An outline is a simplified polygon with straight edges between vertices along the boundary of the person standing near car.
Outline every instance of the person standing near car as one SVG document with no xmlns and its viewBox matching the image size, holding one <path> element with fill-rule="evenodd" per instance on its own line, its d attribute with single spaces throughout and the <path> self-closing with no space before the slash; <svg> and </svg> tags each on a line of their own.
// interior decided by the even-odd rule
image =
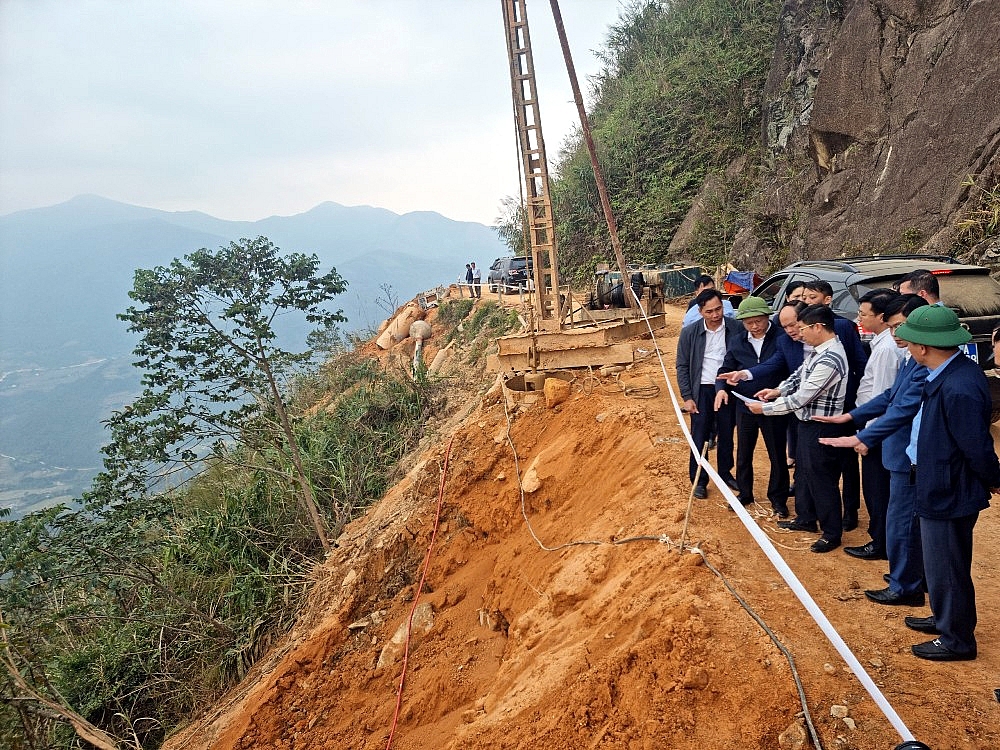
<svg viewBox="0 0 1000 750">
<path fill-rule="evenodd" d="M 853 449 L 864 457 L 876 446 L 881 446 L 883 466 L 889 473 L 889 500 L 886 513 L 885 538 L 885 554 L 889 561 L 890 571 L 886 588 L 866 590 L 865 595 L 871 601 L 886 605 L 921 606 L 924 602 L 924 568 L 919 526 L 915 513 L 915 496 L 910 473 L 911 463 L 906 451 L 910 438 L 910 428 L 919 408 L 928 368 L 907 355 L 891 387 L 842 417 L 818 418 L 827 421 L 864 426 L 856 435 L 821 439 L 824 444 Z M 898 329 L 912 312 L 927 305 L 925 300 L 915 295 L 901 295 L 887 304 L 883 317 L 893 333 Z M 874 541 L 860 547 L 847 548 L 845 552 L 859 559 L 881 559 Z M 894 337 L 897 348 L 906 350 L 906 342 Z"/>
<path fill-rule="evenodd" d="M 854 321 L 835 314 L 835 330 L 845 350 L 849 368 L 845 406 L 846 410 L 853 409 L 856 404 L 857 391 L 868 360 Z M 843 531 L 851 531 L 857 528 L 859 511 L 861 502 L 861 486 L 858 456 L 852 451 L 841 451 L 842 465 Z M 805 282 L 803 299 L 810 304 L 821 304 L 830 307 L 833 297 L 833 288 L 829 282 L 817 279 Z"/>
<path fill-rule="evenodd" d="M 927 301 L 928 305 L 941 305 L 939 283 L 937 277 L 929 271 L 924 269 L 917 269 L 903 276 L 897 283 L 897 288 L 901 294 L 915 294 Z"/>
<path fill-rule="evenodd" d="M 758 434 L 762 436 L 771 465 L 767 491 L 767 495 L 776 516 L 780 519 L 789 518 L 788 504 L 789 474 L 785 458 L 787 418 L 783 416 L 765 417 L 751 413 L 740 399 L 736 401 L 735 410 L 737 452 L 736 459 L 736 477 L 741 503 L 746 506 L 754 502 L 754 479 L 753 460 Z M 772 311 L 762 298 L 749 296 L 737 308 L 736 319 L 743 322 L 747 334 L 733 337 L 719 373 L 727 373 L 751 367 L 771 357 L 777 350 L 777 340 L 786 337 L 779 327 L 771 321 Z M 760 380 L 735 386 L 734 390 L 748 397 L 761 388 L 778 386 L 783 377 L 772 376 L 769 380 Z M 725 380 L 720 378 L 716 382 L 716 411 L 730 402 Z"/>
<path fill-rule="evenodd" d="M 770 416 L 794 413 L 798 420 L 798 473 L 796 500 L 796 519 L 789 521 L 779 522 L 779 526 L 788 530 L 815 532 L 818 520 L 822 535 L 810 548 L 814 553 L 826 553 L 840 546 L 843 530 L 841 501 L 838 483 L 842 463 L 841 450 L 821 444 L 819 438 L 844 434 L 842 426 L 814 420 L 816 416 L 834 416 L 842 413 L 847 389 L 848 367 L 846 355 L 834 328 L 834 314 L 828 306 L 812 303 L 798 314 L 800 335 L 804 343 L 813 347 L 799 368 L 775 388 L 761 390 L 755 396 L 767 403 L 752 402 L 747 405 L 751 412 Z"/>
<path fill-rule="evenodd" d="M 858 324 L 875 335 L 870 343 L 871 353 L 857 392 L 857 406 L 861 407 L 890 388 L 896 380 L 904 352 L 897 344 L 885 319 L 885 314 L 889 303 L 900 294 L 891 289 L 875 289 L 863 295 L 859 301 Z M 883 464 L 882 445 L 874 445 L 861 457 L 861 479 L 865 503 L 869 517 L 868 531 L 871 541 L 860 547 L 846 547 L 845 552 L 849 555 L 864 559 L 886 559 L 886 516 L 890 493 L 890 472 Z"/>
<path fill-rule="evenodd" d="M 896 331 L 896 336 L 907 343 L 910 356 L 929 369 L 920 408 L 913 422 L 910 441 L 906 451 L 911 461 L 911 480 L 915 488 L 915 510 L 920 524 L 926 580 L 933 617 L 904 619 L 907 626 L 920 632 L 938 633 L 938 638 L 912 646 L 912 653 L 919 658 L 936 661 L 971 660 L 978 655 L 974 632 L 977 621 L 975 594 L 971 573 L 974 528 L 980 512 L 989 506 L 990 495 L 1000 492 L 1000 465 L 989 430 L 992 406 L 985 374 L 977 364 L 961 354 L 959 347 L 971 340 L 971 333 L 962 327 L 956 313 L 947 307 L 931 305 L 914 311 Z"/>
<path fill-rule="evenodd" d="M 713 278 L 705 273 L 696 278 L 695 283 L 695 297 L 689 302 L 687 311 L 682 321 L 682 327 L 698 321 L 702 318 L 696 303 L 699 294 L 706 289 L 715 289 L 715 282 Z M 735 311 L 730 301 L 723 297 L 723 314 L 727 317 L 734 318 Z"/>
<path fill-rule="evenodd" d="M 470 263 L 466 263 L 466 267 L 465 282 L 470 291 L 470 297 L 474 296 L 472 292 L 473 274 L 472 268 Z"/>
<path fill-rule="evenodd" d="M 476 262 L 471 262 L 472 280 L 472 290 L 474 298 L 481 298 L 481 269 L 477 267 Z"/>
<path fill-rule="evenodd" d="M 725 404 L 715 411 L 716 379 L 733 337 L 746 333 L 742 324 L 723 315 L 723 299 L 716 289 L 705 289 L 697 296 L 696 303 L 701 315 L 700 320 L 682 328 L 677 346 L 676 365 L 677 381 L 685 409 L 690 415 L 691 435 L 697 451 L 701 453 L 714 429 L 717 436 L 717 463 L 718 471 L 724 482 L 736 492 L 739 488 L 732 474 L 734 465 L 733 412 L 731 405 Z M 698 477 L 692 496 L 701 499 L 707 498 L 708 475 L 704 472 L 698 472 L 699 459 L 693 452 L 689 462 L 689 473 L 692 483 Z"/>
</svg>

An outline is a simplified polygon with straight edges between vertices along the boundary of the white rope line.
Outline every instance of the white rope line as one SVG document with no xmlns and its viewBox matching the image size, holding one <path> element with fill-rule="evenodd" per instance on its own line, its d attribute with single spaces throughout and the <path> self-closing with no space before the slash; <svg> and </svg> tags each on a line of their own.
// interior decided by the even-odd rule
<svg viewBox="0 0 1000 750">
<path fill-rule="evenodd" d="M 725 498 L 729 505 L 796 596 L 840 655 L 904 742 L 916 740 L 914 736 L 874 682 L 843 639 L 781 556 L 768 536 L 752 518 L 707 459 L 701 457 L 683 417 L 679 402 L 666 370 L 654 332 L 644 310 L 638 305 L 648 328 L 674 410 L 678 422 L 695 458 Z"/>
</svg>

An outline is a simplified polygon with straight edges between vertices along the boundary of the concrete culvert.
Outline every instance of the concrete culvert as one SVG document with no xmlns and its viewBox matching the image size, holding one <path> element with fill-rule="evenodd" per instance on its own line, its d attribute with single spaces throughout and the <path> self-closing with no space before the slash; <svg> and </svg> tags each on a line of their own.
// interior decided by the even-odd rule
<svg viewBox="0 0 1000 750">
<path fill-rule="evenodd" d="M 431 337 L 432 333 L 432 329 L 430 324 L 422 320 L 417 320 L 410 325 L 409 332 L 409 336 L 417 340 L 425 340 Z"/>
</svg>

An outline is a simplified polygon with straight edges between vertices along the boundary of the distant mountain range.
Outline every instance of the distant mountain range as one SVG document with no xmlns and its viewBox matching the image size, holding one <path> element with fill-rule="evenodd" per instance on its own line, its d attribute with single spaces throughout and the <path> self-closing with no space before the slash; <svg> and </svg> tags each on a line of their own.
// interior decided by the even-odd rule
<svg viewBox="0 0 1000 750">
<path fill-rule="evenodd" d="M 127 308 L 134 270 L 162 265 L 200 248 L 215 248 L 244 237 L 266 236 L 285 252 L 317 253 L 324 271 L 333 266 L 349 283 L 348 291 L 329 305 L 347 315 L 346 331 L 370 329 L 387 315 L 376 302 L 384 283 L 403 301 L 424 290 L 462 278 L 466 261 L 486 266 L 506 251 L 491 228 L 478 223 L 454 221 L 432 211 L 399 215 L 380 208 L 323 203 L 303 214 L 244 222 L 225 221 L 199 212 L 166 212 L 84 195 L 58 205 L 0 216 L 0 505 L 17 513 L 80 495 L 100 466 L 99 448 L 107 439 L 100 421 L 132 399 L 139 389 L 139 373 L 130 366 L 134 340 L 115 316 Z M 304 348 L 305 327 L 281 332 Z"/>
</svg>

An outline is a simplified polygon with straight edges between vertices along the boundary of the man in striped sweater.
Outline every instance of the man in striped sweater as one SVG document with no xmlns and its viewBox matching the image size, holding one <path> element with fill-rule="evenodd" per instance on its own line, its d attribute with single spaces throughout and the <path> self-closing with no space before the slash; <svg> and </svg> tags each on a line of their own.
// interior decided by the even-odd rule
<svg viewBox="0 0 1000 750">
<path fill-rule="evenodd" d="M 844 426 L 814 421 L 814 416 L 832 416 L 842 414 L 847 390 L 848 366 L 846 353 L 834 330 L 834 313 L 826 305 L 812 304 L 799 313 L 799 330 L 802 341 L 813 348 L 800 367 L 776 388 L 760 390 L 755 396 L 767 403 L 749 403 L 748 408 L 754 413 L 768 415 L 795 414 L 797 419 L 799 488 L 796 498 L 796 519 L 778 524 L 789 530 L 815 532 L 818 520 L 822 535 L 809 549 L 820 554 L 830 551 L 840 546 L 843 529 L 839 483 L 843 449 L 820 444 L 819 438 L 844 435 Z"/>
</svg>

